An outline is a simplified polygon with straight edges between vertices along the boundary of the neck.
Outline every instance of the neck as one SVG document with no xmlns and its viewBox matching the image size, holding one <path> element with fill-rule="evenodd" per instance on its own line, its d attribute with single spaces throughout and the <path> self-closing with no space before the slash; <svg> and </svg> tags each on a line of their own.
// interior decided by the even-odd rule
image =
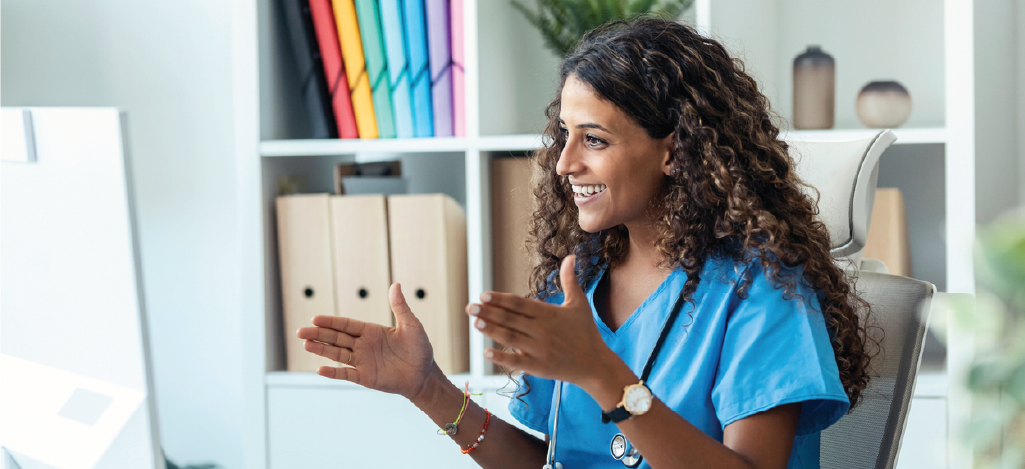
<svg viewBox="0 0 1025 469">
<path fill-rule="evenodd" d="M 643 223 L 632 223 L 626 225 L 628 236 L 628 251 L 622 265 L 629 266 L 629 270 L 636 269 L 641 269 L 647 271 L 655 271 L 668 270 L 657 267 L 662 260 L 661 253 L 655 248 L 655 243 L 659 236 L 655 231 L 651 224 Z"/>
</svg>

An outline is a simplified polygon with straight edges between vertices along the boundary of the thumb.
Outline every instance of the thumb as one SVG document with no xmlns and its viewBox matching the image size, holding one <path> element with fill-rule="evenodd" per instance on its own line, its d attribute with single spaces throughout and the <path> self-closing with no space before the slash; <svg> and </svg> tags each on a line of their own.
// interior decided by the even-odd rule
<svg viewBox="0 0 1025 469">
<path fill-rule="evenodd" d="M 404 297 L 399 283 L 393 283 L 389 290 L 389 300 L 392 311 L 396 319 L 396 326 L 415 324 L 419 322 L 411 310 Z"/>
<path fill-rule="evenodd" d="M 563 259 L 560 270 L 560 277 L 564 294 L 564 305 L 579 302 L 586 302 L 586 294 L 580 286 L 575 273 L 575 267 L 576 255 L 570 255 Z"/>
</svg>

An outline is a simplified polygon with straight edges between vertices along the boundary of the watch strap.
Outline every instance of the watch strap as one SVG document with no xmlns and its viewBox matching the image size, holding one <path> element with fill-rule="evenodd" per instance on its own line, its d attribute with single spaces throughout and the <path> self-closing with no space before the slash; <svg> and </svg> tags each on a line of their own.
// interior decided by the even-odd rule
<svg viewBox="0 0 1025 469">
<path fill-rule="evenodd" d="M 608 412 L 603 411 L 601 417 L 602 423 L 609 423 L 610 421 L 614 423 L 618 423 L 629 418 L 631 415 L 630 413 L 624 406 L 620 405 L 620 406 Z"/>
</svg>

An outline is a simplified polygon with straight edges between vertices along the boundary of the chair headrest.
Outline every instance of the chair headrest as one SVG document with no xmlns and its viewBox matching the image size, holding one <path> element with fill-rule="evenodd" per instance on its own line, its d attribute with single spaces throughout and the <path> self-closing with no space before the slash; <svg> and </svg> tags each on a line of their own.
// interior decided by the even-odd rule
<svg viewBox="0 0 1025 469">
<path fill-rule="evenodd" d="M 860 261 L 860 252 L 864 247 L 870 221 L 878 174 L 878 163 L 882 152 L 896 140 L 896 136 L 889 130 L 883 130 L 876 134 L 862 139 L 838 141 L 813 140 L 792 134 L 785 137 L 799 177 L 819 193 L 819 216 L 829 230 L 831 241 L 831 253 L 834 258 L 854 256 Z M 815 193 L 806 189 L 814 198 Z"/>
</svg>

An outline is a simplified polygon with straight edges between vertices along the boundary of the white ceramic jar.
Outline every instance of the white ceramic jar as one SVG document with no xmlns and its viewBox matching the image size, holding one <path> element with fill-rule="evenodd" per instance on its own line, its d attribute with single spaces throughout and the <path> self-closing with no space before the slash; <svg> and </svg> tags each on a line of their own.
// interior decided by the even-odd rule
<svg viewBox="0 0 1025 469">
<path fill-rule="evenodd" d="M 864 86 L 859 93 L 856 102 L 856 113 L 861 123 L 870 128 L 896 128 L 905 123 L 909 118 L 911 111 L 911 98 L 906 88 L 896 81 L 873 81 Z"/>
</svg>

